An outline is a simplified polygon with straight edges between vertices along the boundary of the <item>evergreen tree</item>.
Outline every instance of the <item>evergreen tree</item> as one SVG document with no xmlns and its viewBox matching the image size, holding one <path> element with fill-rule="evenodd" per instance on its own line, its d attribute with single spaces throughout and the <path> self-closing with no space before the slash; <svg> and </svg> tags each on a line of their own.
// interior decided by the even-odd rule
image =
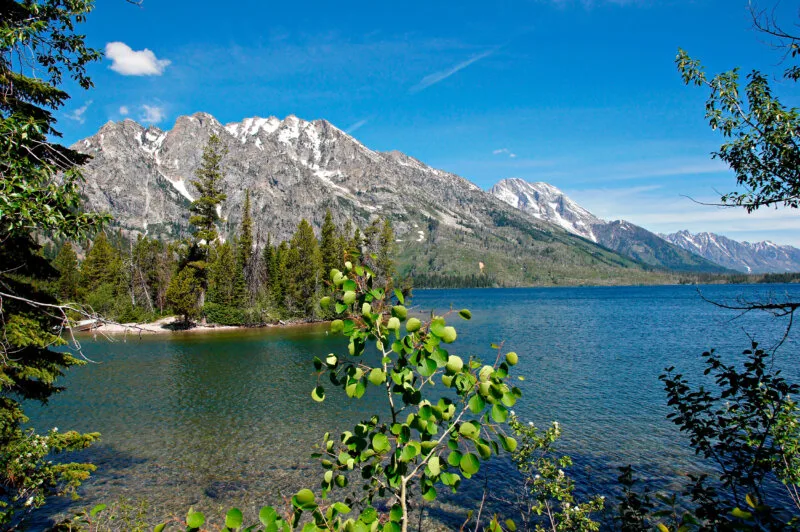
<svg viewBox="0 0 800 532">
<path fill-rule="evenodd" d="M 78 291 L 80 279 L 80 273 L 78 267 L 78 258 L 70 242 L 65 242 L 54 261 L 54 267 L 58 270 L 59 276 L 57 288 L 59 298 L 63 301 L 76 301 L 78 297 Z"/>
<path fill-rule="evenodd" d="M 393 278 L 396 273 L 394 262 L 394 255 L 396 246 L 395 237 L 390 220 L 384 219 L 378 238 L 378 242 L 375 262 L 377 279 L 384 281 L 390 290 L 393 286 Z"/>
<path fill-rule="evenodd" d="M 95 291 L 100 286 L 106 284 L 116 287 L 120 281 L 122 264 L 119 252 L 111 246 L 105 233 L 99 232 L 91 246 L 81 267 L 81 287 L 87 291 Z"/>
<path fill-rule="evenodd" d="M 271 243 L 271 235 L 268 234 L 266 244 L 263 251 L 261 263 L 262 267 L 260 278 L 261 282 L 261 289 L 268 293 L 271 288 L 273 271 L 274 263 L 273 265 L 275 250 Z"/>
<path fill-rule="evenodd" d="M 199 303 L 202 287 L 197 273 L 197 269 L 190 266 L 186 266 L 177 273 L 171 280 L 166 293 L 166 298 L 167 302 L 173 311 L 181 315 L 184 322 L 188 324 L 190 320 L 197 319 L 200 314 L 200 307 Z"/>
<path fill-rule="evenodd" d="M 310 223 L 304 219 L 300 222 L 295 233 L 291 239 L 287 261 L 288 284 L 287 295 L 290 302 L 290 309 L 301 316 L 308 317 L 312 316 L 317 302 L 317 293 L 322 265 L 318 243 Z"/>
<path fill-rule="evenodd" d="M 277 309 L 282 311 L 286 309 L 286 302 L 288 278 L 288 269 L 289 247 L 287 241 L 282 241 L 274 251 L 271 269 L 271 298 Z"/>
<path fill-rule="evenodd" d="M 226 153 L 220 139 L 217 135 L 211 135 L 203 152 L 201 164 L 195 173 L 197 179 L 190 181 L 200 196 L 191 203 L 190 210 L 193 214 L 188 221 L 195 227 L 194 233 L 196 241 L 200 247 L 209 245 L 218 238 L 217 224 L 221 219 L 218 209 L 227 196 L 222 190 L 221 186 L 223 177 L 220 166 L 222 159 Z"/>
<path fill-rule="evenodd" d="M 244 299 L 244 282 L 237 258 L 237 254 L 232 244 L 226 241 L 222 243 L 217 242 L 211 248 L 207 271 L 208 277 L 208 301 L 217 304 L 229 307 L 241 307 Z"/>
<path fill-rule="evenodd" d="M 89 158 L 54 142 L 59 137 L 53 113 L 62 107 L 69 95 L 59 88 L 65 74 L 84 90 L 92 85 L 85 68 L 101 54 L 85 46 L 84 38 L 73 31 L 76 23 L 83 22 L 92 4 L 86 0 L 42 0 L 35 2 L 4 0 L 0 8 L 0 177 L 0 365 L 0 527 L 6 528 L 16 512 L 40 507 L 53 494 L 73 491 L 95 469 L 90 465 L 53 459 L 57 453 L 88 447 L 99 435 L 51 431 L 42 435 L 22 426 L 29 421 L 23 410 L 23 401 L 44 401 L 62 389 L 55 383 L 65 369 L 83 363 L 67 350 L 50 349 L 65 342 L 56 332 L 66 316 L 56 308 L 40 306 L 58 304 L 52 297 L 38 289 L 41 281 L 58 279 L 58 273 L 41 254 L 32 234 L 45 234 L 54 239 L 81 240 L 101 227 L 107 217 L 82 212 L 80 193 L 82 179 L 78 167 Z"/>
<path fill-rule="evenodd" d="M 323 275 L 327 275 L 333 268 L 341 268 L 343 261 L 343 251 L 341 239 L 338 234 L 337 229 L 333 221 L 330 209 L 328 209 L 321 229 L 321 242 L 320 247 Z"/>
<path fill-rule="evenodd" d="M 237 274 L 242 285 L 242 297 L 241 306 L 246 306 L 251 302 L 251 297 L 256 291 L 255 266 L 253 246 L 253 221 L 251 215 L 251 206 L 249 190 L 246 190 L 241 224 L 237 241 L 237 256 L 238 260 L 237 269 Z"/>
</svg>

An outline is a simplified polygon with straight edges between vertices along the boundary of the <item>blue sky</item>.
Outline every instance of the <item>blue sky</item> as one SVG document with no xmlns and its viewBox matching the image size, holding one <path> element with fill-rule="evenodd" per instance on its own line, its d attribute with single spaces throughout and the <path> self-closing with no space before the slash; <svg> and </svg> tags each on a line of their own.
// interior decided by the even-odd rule
<svg viewBox="0 0 800 532">
<path fill-rule="evenodd" d="M 485 189 L 506 176 L 549 182 L 601 217 L 628 220 L 654 231 L 713 231 L 741 240 L 765 240 L 800 246 L 798 212 L 772 209 L 749 216 L 738 210 L 701 206 L 685 196 L 709 203 L 734 187 L 733 175 L 708 155 L 722 140 L 708 128 L 703 116 L 706 92 L 683 85 L 673 62 L 678 48 L 682 47 L 714 73 L 737 66 L 780 73 L 782 55 L 772 50 L 752 27 L 746 0 L 547 0 L 439 3 L 429 2 L 239 2 L 228 9 L 216 2 L 173 0 L 144 0 L 140 8 L 120 0 L 103 0 L 81 28 L 92 46 L 106 51 L 107 58 L 90 67 L 96 87 L 87 93 L 71 88 L 72 98 L 59 117 L 67 143 L 91 135 L 106 121 L 129 117 L 169 129 L 177 116 L 205 110 L 224 123 L 254 116 L 325 118 L 375 150 L 400 150 L 431 165 L 462 175 Z M 778 19 L 789 26 L 797 21 L 797 2 L 784 0 L 777 8 Z M 798 105 L 797 86 L 778 83 L 775 89 L 789 104 Z"/>
</svg>

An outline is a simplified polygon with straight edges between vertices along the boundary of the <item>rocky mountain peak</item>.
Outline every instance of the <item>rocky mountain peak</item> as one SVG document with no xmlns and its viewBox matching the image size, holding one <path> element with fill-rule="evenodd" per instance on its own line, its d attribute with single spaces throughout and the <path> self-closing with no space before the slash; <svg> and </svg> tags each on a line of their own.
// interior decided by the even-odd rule
<svg viewBox="0 0 800 532">
<path fill-rule="evenodd" d="M 506 203 L 527 213 L 536 218 L 559 226 L 572 233 L 597 242 L 597 238 L 592 229 L 593 225 L 605 223 L 569 198 L 559 188 L 544 182 L 529 183 L 519 178 L 508 178 L 502 180 L 492 187 L 491 193 Z"/>
</svg>

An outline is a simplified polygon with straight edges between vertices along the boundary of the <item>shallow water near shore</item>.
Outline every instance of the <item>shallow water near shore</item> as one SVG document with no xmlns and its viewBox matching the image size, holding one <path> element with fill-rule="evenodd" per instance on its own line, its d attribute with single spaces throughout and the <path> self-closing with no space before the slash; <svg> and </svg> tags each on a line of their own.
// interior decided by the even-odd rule
<svg viewBox="0 0 800 532">
<path fill-rule="evenodd" d="M 277 504 L 302 487 L 318 488 L 322 470 L 309 456 L 324 433 L 345 430 L 379 408 L 382 400 L 373 388 L 360 401 L 347 399 L 341 391 L 329 389 L 327 401 L 318 405 L 309 396 L 315 382 L 312 357 L 345 349 L 345 340 L 328 336 L 326 323 L 304 327 L 235 330 L 199 335 L 177 333 L 114 341 L 83 339 L 84 354 L 96 362 L 70 371 L 63 383 L 68 389 L 44 407 L 31 405 L 28 410 L 37 428 L 102 432 L 102 442 L 73 457 L 95 463 L 99 469 L 81 489 L 81 502 L 60 501 L 34 514 L 33 528 L 41 527 L 54 516 L 76 508 L 123 498 L 147 500 L 153 516 L 183 515 L 190 506 L 221 517 L 230 506 L 238 506 L 253 520 L 262 504 Z M 660 485 L 675 485 L 682 474 L 701 466 L 681 435 L 664 417 L 668 413 L 658 376 L 666 366 L 675 366 L 698 383 L 702 369 L 700 353 L 712 347 L 736 360 L 750 343 L 749 334 L 766 346 L 773 345 L 784 333 L 786 323 L 755 312 L 741 317 L 703 301 L 694 286 L 452 290 L 416 291 L 412 307 L 419 312 L 469 308 L 474 318 L 467 323 L 453 316 L 460 335 L 449 351 L 494 361 L 491 342 L 504 342 L 503 351 L 514 350 L 521 356 L 514 374 L 526 377 L 519 385 L 524 395 L 514 409 L 519 416 L 542 427 L 557 419 L 565 430 L 560 449 L 575 458 L 574 474 L 581 492 L 612 494 L 618 466 L 632 464 Z M 475 482 L 464 481 L 458 496 L 444 498 L 448 505 L 435 509 L 433 515 L 452 525 L 464 520 L 460 508 L 475 508 L 483 494 L 485 474 L 496 492 L 514 489 L 514 474 L 507 460 L 499 459 L 483 467 Z M 799 285 L 702 286 L 702 295 L 717 301 L 770 296 L 800 298 Z M 797 328 L 774 358 L 790 381 L 800 381 Z"/>
</svg>

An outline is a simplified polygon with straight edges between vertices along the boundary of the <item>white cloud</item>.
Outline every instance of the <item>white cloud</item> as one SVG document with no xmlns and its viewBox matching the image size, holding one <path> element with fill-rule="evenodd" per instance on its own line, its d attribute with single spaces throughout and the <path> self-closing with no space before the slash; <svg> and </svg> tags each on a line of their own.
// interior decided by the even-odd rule
<svg viewBox="0 0 800 532">
<path fill-rule="evenodd" d="M 156 106 L 142 105 L 141 110 L 140 120 L 146 123 L 158 123 L 164 120 L 166 116 L 164 108 Z"/>
<path fill-rule="evenodd" d="M 119 114 L 123 116 L 125 116 L 129 115 L 129 109 L 128 107 L 123 105 L 119 109 Z"/>
<path fill-rule="evenodd" d="M 362 119 L 349 126 L 345 131 L 346 133 L 351 134 L 353 133 L 365 125 L 369 122 L 369 119 Z"/>
<path fill-rule="evenodd" d="M 474 56 L 467 60 L 447 69 L 426 76 L 408 91 L 412 94 L 417 93 L 427 88 L 440 82 L 472 64 L 493 54 L 498 48 L 494 48 Z"/>
<path fill-rule="evenodd" d="M 162 59 L 158 59 L 152 51 L 146 48 L 140 51 L 136 51 L 124 43 L 120 42 L 111 42 L 106 45 L 105 52 L 106 56 L 112 61 L 111 69 L 116 72 L 123 75 L 130 76 L 162 75 L 164 71 L 171 61 Z"/>
<path fill-rule="evenodd" d="M 72 112 L 65 115 L 69 119 L 77 121 L 81 124 L 85 124 L 85 118 L 84 114 L 92 103 L 92 100 L 88 100 L 84 105 L 78 108 Z"/>
<path fill-rule="evenodd" d="M 510 158 L 516 158 L 517 156 L 516 154 L 512 152 L 507 148 L 500 148 L 502 149 L 497 149 L 492 152 L 494 155 L 498 155 L 505 154 Z"/>
</svg>

